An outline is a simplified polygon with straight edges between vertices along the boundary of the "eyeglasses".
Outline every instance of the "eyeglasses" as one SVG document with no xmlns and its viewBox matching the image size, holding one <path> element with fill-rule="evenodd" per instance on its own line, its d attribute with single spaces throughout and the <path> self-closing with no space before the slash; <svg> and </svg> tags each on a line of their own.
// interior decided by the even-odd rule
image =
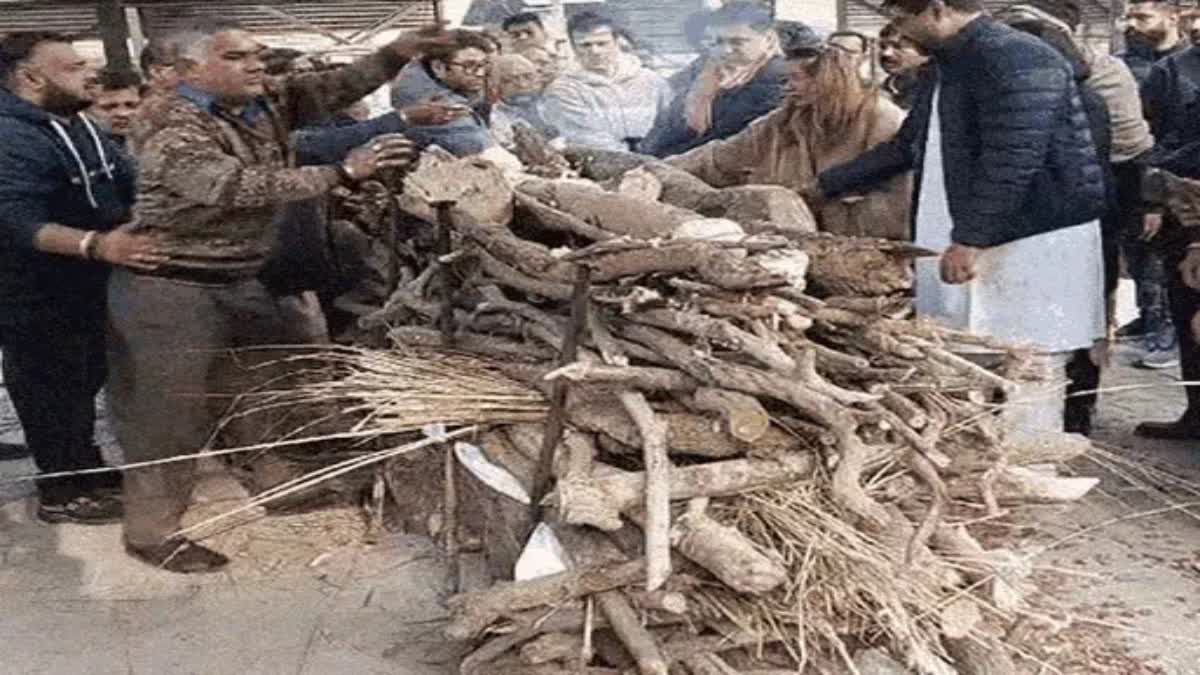
<svg viewBox="0 0 1200 675">
<path fill-rule="evenodd" d="M 479 74 L 483 74 L 487 72 L 489 65 L 487 62 L 456 62 L 452 61 L 447 63 L 447 66 L 453 68 L 457 68 L 467 73 Z"/>
</svg>

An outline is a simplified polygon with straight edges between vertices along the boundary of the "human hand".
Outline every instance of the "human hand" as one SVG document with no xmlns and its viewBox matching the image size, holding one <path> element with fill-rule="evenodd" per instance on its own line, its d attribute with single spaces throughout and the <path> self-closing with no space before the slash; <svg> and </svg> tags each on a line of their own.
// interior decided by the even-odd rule
<svg viewBox="0 0 1200 675">
<path fill-rule="evenodd" d="M 1183 281 L 1190 288 L 1196 290 L 1200 290 L 1200 249 L 1189 248 L 1187 254 L 1179 266 Z"/>
<path fill-rule="evenodd" d="M 1148 213 L 1143 216 L 1143 229 L 1141 237 L 1141 241 L 1149 241 L 1156 237 L 1161 230 L 1163 223 L 1163 215 L 1160 213 Z"/>
<path fill-rule="evenodd" d="M 379 170 L 389 168 L 406 168 L 412 164 L 416 156 L 416 147 L 414 143 L 401 134 L 386 134 L 377 137 L 371 141 L 351 151 L 343 163 L 343 167 L 348 175 L 356 181 L 371 177 Z"/>
<path fill-rule="evenodd" d="M 456 45 L 457 32 L 452 30 L 446 30 L 447 21 L 439 24 L 429 25 L 414 31 L 403 33 L 388 46 L 398 55 L 407 60 L 413 60 L 428 50 L 442 48 L 452 48 Z"/>
<path fill-rule="evenodd" d="M 975 265 L 978 249 L 973 247 L 959 244 L 953 244 L 942 255 L 940 267 L 942 280 L 946 283 L 954 285 L 961 284 L 974 280 L 976 276 L 976 270 Z"/>
<path fill-rule="evenodd" d="M 127 225 L 110 232 L 98 235 L 95 251 L 95 258 L 113 266 L 121 266 L 146 271 L 153 271 L 170 259 L 163 251 L 156 239 L 144 235 L 134 234 Z"/>
<path fill-rule="evenodd" d="M 406 107 L 400 110 L 402 118 L 408 126 L 442 126 L 472 114 L 468 106 L 446 101 L 444 95 L 438 95 Z"/>
</svg>

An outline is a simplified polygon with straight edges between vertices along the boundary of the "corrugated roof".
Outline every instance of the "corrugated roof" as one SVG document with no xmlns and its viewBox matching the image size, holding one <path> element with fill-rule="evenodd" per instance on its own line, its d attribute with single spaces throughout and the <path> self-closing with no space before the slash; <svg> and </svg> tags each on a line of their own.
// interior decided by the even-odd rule
<svg viewBox="0 0 1200 675">
<path fill-rule="evenodd" d="M 347 33 L 369 28 L 400 10 L 407 8 L 407 12 L 393 26 L 397 28 L 409 28 L 427 24 L 434 19 L 434 0 L 343 0 L 272 2 L 194 2 L 151 0 L 126 0 L 124 6 L 140 8 L 147 33 L 168 30 L 191 17 L 206 15 L 234 19 L 244 24 L 248 29 L 260 32 L 312 32 L 304 24 L 335 33 Z M 27 30 L 50 30 L 83 35 L 94 35 L 96 31 L 95 2 L 57 2 L 44 0 L 39 2 L 0 0 L 4 7 L 0 15 L 0 32 Z M 298 22 L 280 15 L 281 11 L 296 18 Z"/>
</svg>

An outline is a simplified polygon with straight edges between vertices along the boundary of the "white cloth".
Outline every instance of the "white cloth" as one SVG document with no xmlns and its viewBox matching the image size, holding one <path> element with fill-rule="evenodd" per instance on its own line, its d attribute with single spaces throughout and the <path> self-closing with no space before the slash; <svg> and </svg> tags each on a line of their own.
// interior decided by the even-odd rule
<svg viewBox="0 0 1200 675">
<path fill-rule="evenodd" d="M 1089 347 L 1104 336 L 1103 266 L 1099 224 L 1094 221 L 979 250 L 976 261 L 977 279 L 966 284 L 951 285 L 941 282 L 939 258 L 921 258 L 916 261 L 916 312 L 954 328 L 1029 346 L 1043 352 L 1060 352 Z M 933 98 L 915 228 L 917 245 L 940 253 L 951 245 L 952 220 L 946 191 L 938 106 L 940 98 L 940 84 Z"/>
</svg>

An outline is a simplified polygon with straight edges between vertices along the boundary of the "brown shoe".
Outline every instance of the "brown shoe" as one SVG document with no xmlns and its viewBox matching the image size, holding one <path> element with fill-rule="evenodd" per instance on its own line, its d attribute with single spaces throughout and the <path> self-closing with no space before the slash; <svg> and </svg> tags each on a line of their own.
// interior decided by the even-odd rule
<svg viewBox="0 0 1200 675">
<path fill-rule="evenodd" d="M 160 544 L 147 547 L 135 546 L 126 541 L 125 548 L 130 555 L 150 565 L 170 572 L 184 574 L 209 573 L 218 571 L 229 564 L 227 556 L 182 537 L 174 537 Z"/>
</svg>

